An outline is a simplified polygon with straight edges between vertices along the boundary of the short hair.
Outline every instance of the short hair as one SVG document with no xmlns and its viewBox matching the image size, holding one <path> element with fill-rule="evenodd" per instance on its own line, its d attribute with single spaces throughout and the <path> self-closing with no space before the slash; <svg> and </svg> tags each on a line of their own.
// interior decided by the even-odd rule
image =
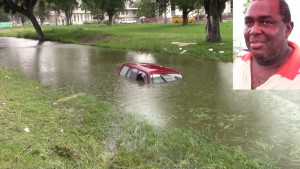
<svg viewBox="0 0 300 169">
<path fill-rule="evenodd" d="M 285 0 L 279 0 L 279 6 L 280 14 L 282 17 L 282 21 L 286 23 L 291 21 L 291 15 L 289 7 Z"/>
<path fill-rule="evenodd" d="M 282 17 L 282 21 L 286 23 L 290 22 L 291 20 L 291 15 L 289 7 L 285 0 L 278 0 L 279 2 L 279 12 Z M 252 2 L 255 1 L 257 0 L 252 0 Z"/>
</svg>

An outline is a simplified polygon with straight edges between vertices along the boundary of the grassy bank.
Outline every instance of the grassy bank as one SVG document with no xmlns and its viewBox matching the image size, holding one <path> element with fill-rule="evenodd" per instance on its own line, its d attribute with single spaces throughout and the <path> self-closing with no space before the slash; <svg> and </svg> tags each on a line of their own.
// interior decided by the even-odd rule
<svg viewBox="0 0 300 169">
<path fill-rule="evenodd" d="M 85 93 L 75 93 L 70 89 L 56 89 L 52 87 L 42 85 L 34 81 L 27 80 L 18 73 L 4 68 L 0 68 L 0 155 L 0 168 L 186 168 L 223 169 L 227 168 L 234 169 L 252 169 L 275 168 L 266 157 L 248 157 L 240 148 L 231 148 L 219 144 L 216 139 L 204 137 L 199 133 L 190 130 L 180 129 L 157 128 L 148 124 L 144 121 L 124 112 L 119 112 L 111 105 Z"/>
<path fill-rule="evenodd" d="M 163 54 L 178 56 L 189 56 L 201 59 L 231 61 L 233 53 L 232 40 L 232 21 L 230 21 L 221 23 L 220 30 L 221 28 L 222 43 L 208 43 L 204 40 L 206 36 L 205 31 L 206 23 L 194 24 L 190 24 L 186 26 L 182 26 L 181 24 L 119 24 L 108 27 L 103 24 L 78 25 L 68 26 L 42 26 L 42 30 L 43 30 L 47 39 L 60 42 L 90 45 L 107 48 L 126 49 L 141 51 L 162 53 Z M 11 36 L 15 37 L 36 39 L 37 37 L 35 32 L 32 26 L 24 26 L 20 27 L 16 27 L 0 30 L 0 36 Z M 188 43 L 196 43 L 181 47 L 183 49 L 179 50 L 180 47 L 173 42 Z M 187 50 L 184 54 L 181 55 L 182 50 Z M 213 49 L 213 51 L 209 51 L 209 49 Z"/>
</svg>

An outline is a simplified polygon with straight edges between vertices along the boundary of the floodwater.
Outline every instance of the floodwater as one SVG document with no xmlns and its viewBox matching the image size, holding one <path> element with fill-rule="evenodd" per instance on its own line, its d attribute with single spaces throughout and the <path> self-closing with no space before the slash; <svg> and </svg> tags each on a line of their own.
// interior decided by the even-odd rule
<svg viewBox="0 0 300 169">
<path fill-rule="evenodd" d="M 73 87 L 80 92 L 92 93 L 100 98 L 117 106 L 121 112 L 130 112 L 144 118 L 154 125 L 191 128 L 203 133 L 218 137 L 222 143 L 232 146 L 240 146 L 248 152 L 254 155 L 270 154 L 274 158 L 285 168 L 300 168 L 300 92 L 292 91 L 232 91 L 232 63 L 201 61 L 193 58 L 181 56 L 177 57 L 130 51 L 106 49 L 80 45 L 45 42 L 41 44 L 34 40 L 29 40 L 13 38 L 0 38 L 0 65 L 16 69 L 23 73 L 27 77 L 49 85 L 60 87 Z M 167 84 L 148 86 L 139 82 L 126 79 L 117 75 L 117 69 L 124 62 L 130 61 L 155 63 L 173 68 L 181 72 L 183 76 L 182 80 Z"/>
</svg>

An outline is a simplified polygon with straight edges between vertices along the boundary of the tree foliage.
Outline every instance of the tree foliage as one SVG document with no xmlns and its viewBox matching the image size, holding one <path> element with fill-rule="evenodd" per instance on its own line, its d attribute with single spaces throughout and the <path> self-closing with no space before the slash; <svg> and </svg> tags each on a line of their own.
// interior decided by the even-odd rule
<svg viewBox="0 0 300 169">
<path fill-rule="evenodd" d="M 159 15 L 162 15 L 162 13 L 166 14 L 164 15 L 165 17 L 165 21 L 163 22 L 167 23 L 167 9 L 170 4 L 170 0 L 156 0 L 156 7 L 159 13 Z"/>
<path fill-rule="evenodd" d="M 199 6 L 202 6 L 203 2 L 203 0 L 172 0 L 172 3 L 177 6 L 181 11 L 182 9 L 183 25 L 187 25 L 188 23 L 188 16 L 190 12 L 194 10 L 199 8 Z"/>
<path fill-rule="evenodd" d="M 113 16 L 117 14 L 119 12 L 124 10 L 125 8 L 125 3 L 129 1 L 127 0 L 82 0 L 83 3 L 86 4 L 87 9 L 90 10 L 102 12 L 103 14 L 105 13 L 107 14 L 109 19 L 108 20 L 108 26 L 111 26 L 113 22 Z M 91 5 L 95 5 L 96 6 L 91 6 Z"/>
<path fill-rule="evenodd" d="M 2 7 L 6 13 L 10 13 L 14 14 L 18 12 L 26 16 L 30 20 L 33 25 L 39 39 L 41 41 L 45 40 L 45 37 L 37 20 L 33 12 L 34 7 L 37 3 L 38 0 L 0 0 L 0 7 Z"/>
<path fill-rule="evenodd" d="M 1 7 L 0 9 L 0 22 L 9 22 L 10 20 L 10 16 L 6 13 L 4 11 Z"/>
<path fill-rule="evenodd" d="M 155 17 L 155 2 L 151 0 L 142 0 L 137 2 L 138 12 L 137 11 L 138 15 L 139 16 L 144 16 L 149 18 L 154 17 Z"/>
<path fill-rule="evenodd" d="M 100 24 L 100 21 L 104 20 L 104 10 L 103 12 L 101 8 L 100 10 L 100 1 L 97 1 L 90 0 L 86 1 L 82 1 L 85 2 L 81 4 L 81 9 L 90 11 L 92 16 L 94 20 L 97 20 Z"/>
<path fill-rule="evenodd" d="M 76 9 L 77 8 L 79 4 L 77 0 L 48 0 L 49 3 L 52 3 L 55 7 L 55 9 L 63 11 L 65 15 L 66 23 L 67 25 L 71 25 L 72 24 L 71 20 L 73 13 L 74 9 Z"/>
<path fill-rule="evenodd" d="M 138 1 L 138 16 L 142 16 L 149 17 L 149 18 L 154 17 L 158 15 L 161 16 L 164 12 L 165 19 L 165 23 L 167 23 L 167 9 L 170 4 L 170 0 L 142 0 Z"/>
<path fill-rule="evenodd" d="M 38 4 L 37 8 L 38 7 L 35 11 L 34 9 L 34 13 L 36 13 L 36 14 L 39 18 L 40 19 L 40 23 L 43 24 L 47 16 L 48 12 L 46 9 L 46 2 L 42 0 L 39 0 Z"/>
<path fill-rule="evenodd" d="M 109 26 L 113 25 L 112 24 L 112 20 L 114 15 L 123 10 L 124 10 L 125 6 L 125 4 L 126 0 L 102 0 L 103 2 L 101 7 L 102 7 L 101 9 L 106 12 L 109 18 L 108 23 Z"/>
</svg>

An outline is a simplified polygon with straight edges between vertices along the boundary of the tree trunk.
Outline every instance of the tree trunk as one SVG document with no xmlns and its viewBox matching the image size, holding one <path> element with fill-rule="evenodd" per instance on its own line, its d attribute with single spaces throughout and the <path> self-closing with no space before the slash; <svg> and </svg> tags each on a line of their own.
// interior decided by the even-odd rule
<svg viewBox="0 0 300 169">
<path fill-rule="evenodd" d="M 218 10 L 222 10 L 220 8 L 220 4 L 221 4 L 220 0 L 208 0 L 205 9 L 209 11 L 206 11 L 207 15 L 207 19 L 206 34 L 206 40 L 209 42 L 220 42 L 222 39 L 220 33 L 220 11 Z"/>
<path fill-rule="evenodd" d="M 208 19 L 207 23 L 206 32 L 206 40 L 209 42 L 220 42 L 222 39 L 221 38 L 219 25 L 220 21 L 219 23 L 219 17 L 216 18 L 212 16 L 211 15 Z"/>
<path fill-rule="evenodd" d="M 32 23 L 37 34 L 38 38 L 40 41 L 44 41 L 45 39 L 44 33 L 43 32 L 36 18 L 33 13 L 33 9 L 36 4 L 38 0 L 24 1 L 26 2 L 28 6 L 25 5 L 21 3 L 21 6 L 18 2 L 20 1 L 16 1 L 6 0 L 7 1 L 3 1 L 7 6 L 5 7 L 13 13 L 15 13 L 17 12 L 22 14 L 28 18 Z"/>
<path fill-rule="evenodd" d="M 182 15 L 183 19 L 183 23 L 182 24 L 183 26 L 188 25 L 188 14 L 187 10 L 183 9 L 183 13 L 182 11 L 183 17 Z"/>
<path fill-rule="evenodd" d="M 165 12 L 164 16 L 165 18 L 164 19 L 164 23 L 168 23 L 167 18 L 167 9 L 165 9 L 164 14 Z"/>
<path fill-rule="evenodd" d="M 109 15 L 109 19 L 107 25 L 108 26 L 112 26 L 113 19 L 113 15 Z"/>
<path fill-rule="evenodd" d="M 70 18 L 66 13 L 66 25 L 71 25 L 70 22 Z"/>
<path fill-rule="evenodd" d="M 27 16 L 32 23 L 35 30 L 37 34 L 39 41 L 44 41 L 45 39 L 44 33 L 43 32 L 36 18 L 33 13 L 28 13 L 28 14 Z"/>
<path fill-rule="evenodd" d="M 57 11 L 55 9 L 55 24 L 58 25 L 57 16 Z"/>
<path fill-rule="evenodd" d="M 64 11 L 66 16 L 67 22 L 66 20 L 67 25 L 71 25 L 72 24 L 71 19 L 73 13 L 71 9 L 65 9 L 65 11 Z"/>
<path fill-rule="evenodd" d="M 164 19 L 164 23 L 168 23 L 167 18 L 167 12 L 168 6 L 167 5 L 167 1 L 164 1 L 164 14 L 165 18 Z"/>
</svg>

